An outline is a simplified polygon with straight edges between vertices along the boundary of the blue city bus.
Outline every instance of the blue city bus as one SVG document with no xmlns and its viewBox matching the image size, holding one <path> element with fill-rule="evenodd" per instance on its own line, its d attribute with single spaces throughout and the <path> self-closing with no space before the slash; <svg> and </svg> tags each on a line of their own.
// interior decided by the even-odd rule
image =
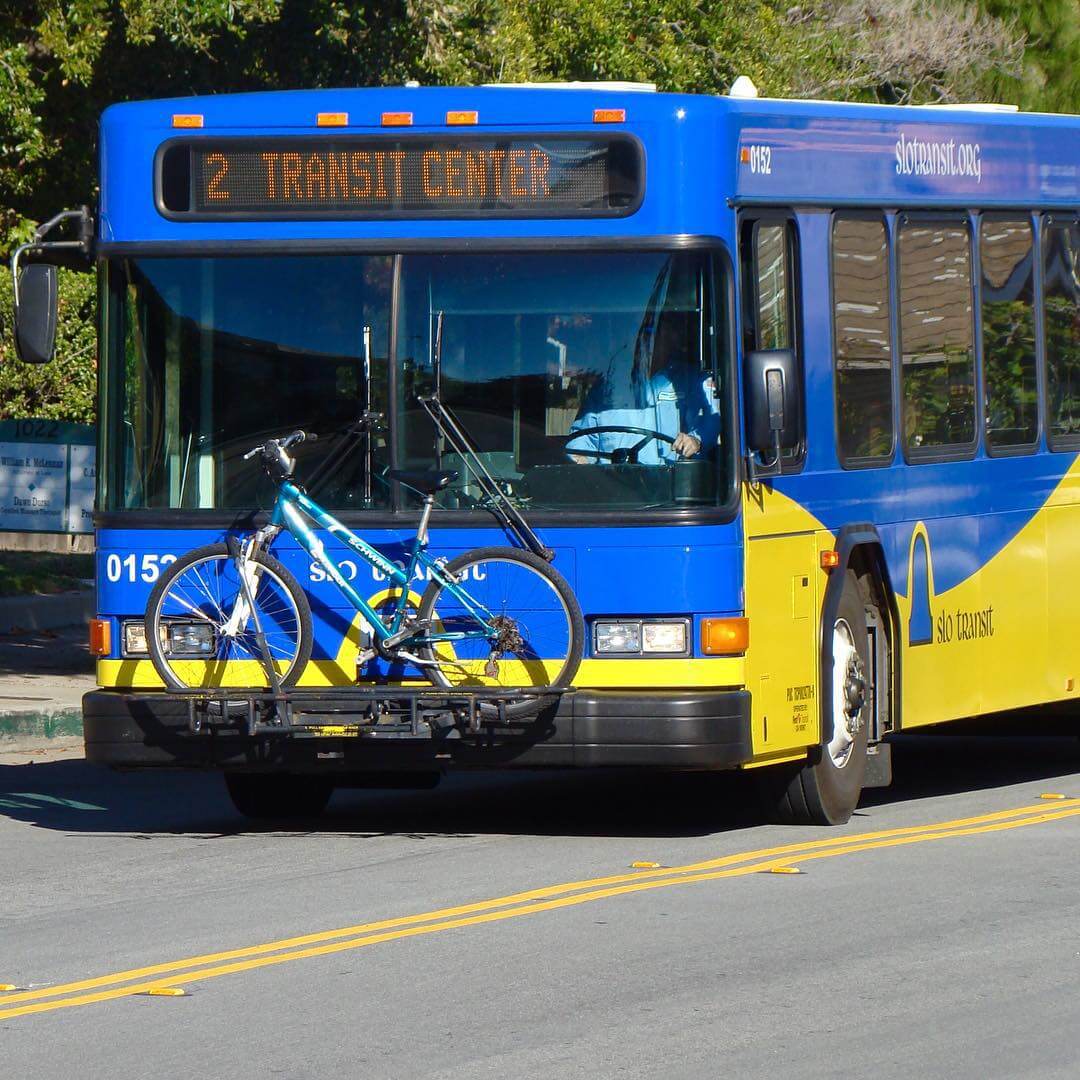
<svg viewBox="0 0 1080 1080">
<path fill-rule="evenodd" d="M 21 254 L 20 352 L 35 360 L 48 353 L 49 263 L 84 259 L 100 276 L 99 488 L 96 515 L 98 688 L 83 701 L 87 759 L 120 767 L 182 765 L 222 770 L 250 813 L 319 809 L 335 784 L 428 784 L 453 767 L 612 767 L 749 772 L 775 816 L 793 822 L 845 822 L 865 787 L 890 781 L 889 735 L 937 723 L 1072 702 L 1080 693 L 1080 120 L 990 107 L 896 107 L 665 94 L 615 85 L 295 91 L 114 105 L 101 118 L 99 208 L 74 214 L 77 239 L 51 246 L 44 233 Z M 161 570 L 188 550 L 249 529 L 269 505 L 270 488 L 245 451 L 265 438 L 303 427 L 321 438 L 299 450 L 298 477 L 320 501 L 394 560 L 405 550 L 419 515 L 415 492 L 385 479 L 388 468 L 455 468 L 460 478 L 438 495 L 431 544 L 448 555 L 507 540 L 490 506 L 416 400 L 433 390 L 454 410 L 487 468 L 550 548 L 583 607 L 589 639 L 573 692 L 523 728 L 427 726 L 412 737 L 381 738 L 377 723 L 322 722 L 278 736 L 193 727 L 187 703 L 165 693 L 147 657 L 143 610 Z M 392 691 L 419 673 L 362 661 L 366 630 L 325 575 L 286 534 L 274 552 L 306 589 L 315 616 L 315 650 L 300 683 L 307 693 L 358 684 Z M 327 548 L 374 605 L 387 596 L 387 582 L 326 536 Z M 351 422 L 366 411 L 386 422 L 360 438 Z"/>
</svg>

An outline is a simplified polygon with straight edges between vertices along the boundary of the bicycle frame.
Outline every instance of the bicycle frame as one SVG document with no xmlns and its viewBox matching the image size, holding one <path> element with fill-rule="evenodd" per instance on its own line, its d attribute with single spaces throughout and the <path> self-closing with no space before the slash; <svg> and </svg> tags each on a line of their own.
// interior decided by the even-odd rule
<svg viewBox="0 0 1080 1080">
<path fill-rule="evenodd" d="M 389 560 L 316 503 L 289 480 L 280 485 L 270 522 L 272 527 L 285 528 L 323 569 L 354 608 L 363 615 L 380 642 L 392 639 L 423 643 L 486 639 L 495 631 L 489 621 L 493 616 L 484 606 L 476 601 L 445 572 L 441 564 L 426 553 L 426 513 L 414 541 L 407 567 L 403 569 Z M 423 631 L 415 636 L 401 633 L 409 610 L 409 584 L 418 568 L 423 568 L 440 582 L 486 630 L 467 632 Z M 387 621 L 357 592 L 325 550 L 325 546 L 305 520 L 309 519 L 343 542 L 367 563 L 385 575 L 389 586 L 400 590 L 395 606 Z"/>
</svg>

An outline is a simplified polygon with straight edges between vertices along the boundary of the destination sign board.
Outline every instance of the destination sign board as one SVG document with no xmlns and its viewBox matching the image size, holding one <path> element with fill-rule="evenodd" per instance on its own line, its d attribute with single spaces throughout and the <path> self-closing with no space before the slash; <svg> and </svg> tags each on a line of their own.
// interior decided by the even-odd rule
<svg viewBox="0 0 1080 1080">
<path fill-rule="evenodd" d="M 632 212 L 640 202 L 644 167 L 639 144 L 624 137 L 554 137 L 534 138 L 498 136 L 458 138 L 338 138 L 296 138 L 192 139 L 167 144 L 158 158 L 158 203 L 163 213 L 180 218 L 412 217 L 619 216 Z"/>
</svg>

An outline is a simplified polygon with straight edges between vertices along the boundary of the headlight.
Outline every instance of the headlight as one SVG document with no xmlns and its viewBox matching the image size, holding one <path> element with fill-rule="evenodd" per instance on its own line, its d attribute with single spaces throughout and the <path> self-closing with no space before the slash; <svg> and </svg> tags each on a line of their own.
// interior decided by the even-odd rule
<svg viewBox="0 0 1080 1080">
<path fill-rule="evenodd" d="M 214 648 L 214 628 L 207 623 L 170 621 L 167 628 L 166 651 L 169 655 L 199 657 L 212 655 Z"/>
<path fill-rule="evenodd" d="M 688 654 L 689 632 L 689 621 L 685 619 L 654 619 L 650 620 L 602 620 L 594 623 L 594 655 L 621 655 L 628 656 L 653 655 L 684 656 Z"/>
<path fill-rule="evenodd" d="M 140 620 L 123 623 L 123 655 L 128 656 L 138 655 L 147 656 L 148 652 L 144 621 Z"/>
<path fill-rule="evenodd" d="M 681 622 L 649 623 L 645 622 L 643 628 L 642 651 L 646 653 L 669 653 L 685 654 L 687 647 L 687 628 L 685 623 Z"/>
<path fill-rule="evenodd" d="M 636 654 L 641 652 L 641 622 L 598 622 L 595 626 L 595 653 L 610 653 Z"/>
<path fill-rule="evenodd" d="M 212 655 L 214 651 L 214 628 L 207 623 L 181 620 L 172 620 L 159 628 L 163 649 L 166 654 L 181 657 L 197 658 Z M 148 656 L 145 624 L 143 620 L 131 620 L 123 623 L 123 654 L 128 657 Z"/>
</svg>

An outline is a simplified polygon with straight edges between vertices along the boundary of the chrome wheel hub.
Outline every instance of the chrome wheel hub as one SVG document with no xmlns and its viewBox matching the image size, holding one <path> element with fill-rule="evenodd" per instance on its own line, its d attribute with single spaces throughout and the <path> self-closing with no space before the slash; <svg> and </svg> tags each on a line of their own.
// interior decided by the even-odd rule
<svg viewBox="0 0 1080 1080">
<path fill-rule="evenodd" d="M 855 644 L 851 627 L 845 619 L 837 619 L 834 625 L 832 648 L 833 663 L 832 682 L 832 730 L 826 749 L 836 768 L 843 768 L 849 761 L 863 722 L 862 716 L 866 698 L 867 684 L 864 666 Z"/>
</svg>

